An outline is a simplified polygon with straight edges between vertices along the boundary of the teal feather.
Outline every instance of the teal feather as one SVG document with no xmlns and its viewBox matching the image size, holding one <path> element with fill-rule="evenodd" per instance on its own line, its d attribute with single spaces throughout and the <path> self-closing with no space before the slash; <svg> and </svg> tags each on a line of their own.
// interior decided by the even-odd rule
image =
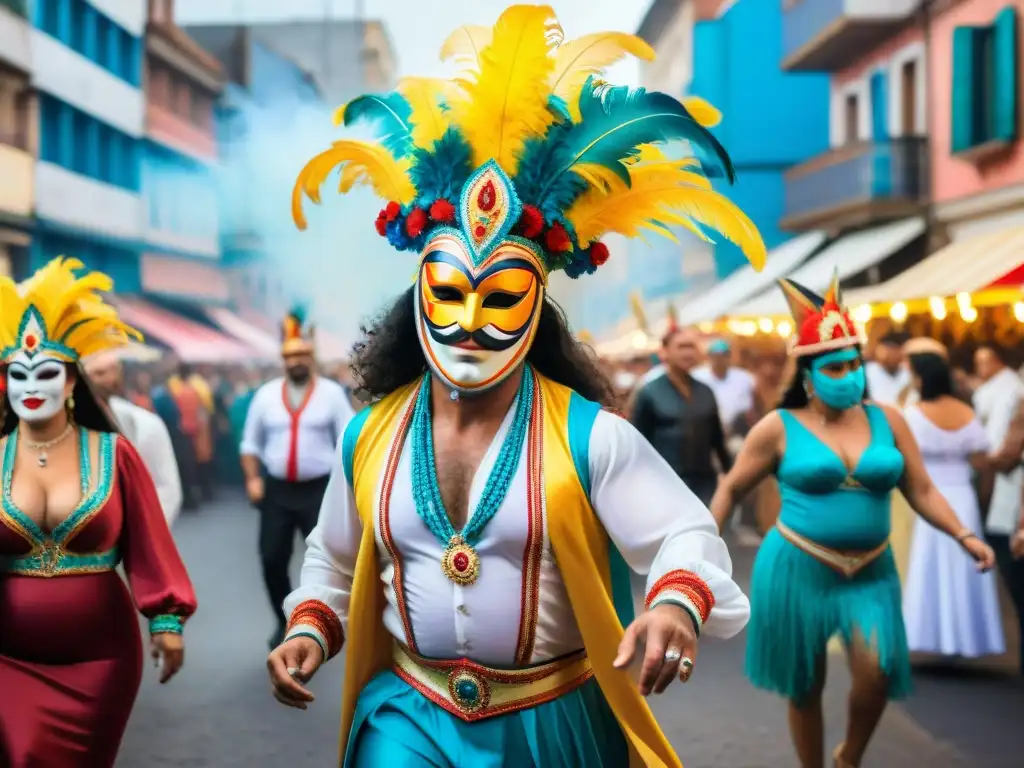
<svg viewBox="0 0 1024 768">
<path fill-rule="evenodd" d="M 582 165 L 593 164 L 608 168 L 626 183 L 630 183 L 628 170 L 622 161 L 631 156 L 639 145 L 659 142 L 686 141 L 708 175 L 724 174 L 732 181 L 735 176 L 734 168 L 724 148 L 710 132 L 696 121 L 679 101 L 665 94 L 626 87 L 599 87 L 592 77 L 582 89 L 579 103 L 581 118 L 564 137 L 549 168 L 549 179 L 541 193 L 541 198 L 546 197 L 560 182 L 562 177 Z"/>
<path fill-rule="evenodd" d="M 543 137 L 527 139 L 520 157 L 514 184 L 522 203 L 536 206 L 549 223 L 561 219 L 564 212 L 588 187 L 587 182 L 577 174 L 570 173 L 562 174 L 558 179 L 552 180 L 551 171 L 552 164 L 558 161 L 564 139 L 574 127 L 570 122 L 563 122 L 551 126 Z"/>
<path fill-rule="evenodd" d="M 307 308 L 301 304 L 294 304 L 288 314 L 292 318 L 298 323 L 300 327 L 305 326 L 307 315 Z"/>
<path fill-rule="evenodd" d="M 414 150 L 411 135 L 412 127 L 410 121 L 412 110 L 407 100 L 398 91 L 385 94 L 361 96 L 346 104 L 344 114 L 344 125 L 348 127 L 363 122 L 372 124 L 382 145 L 397 158 L 404 158 Z"/>
<path fill-rule="evenodd" d="M 473 171 L 470 147 L 460 133 L 454 128 L 449 128 L 443 136 L 435 142 L 431 150 L 416 149 L 413 154 L 409 177 L 417 191 L 417 203 L 425 207 L 438 199 L 445 199 L 457 205 L 462 187 Z"/>
</svg>

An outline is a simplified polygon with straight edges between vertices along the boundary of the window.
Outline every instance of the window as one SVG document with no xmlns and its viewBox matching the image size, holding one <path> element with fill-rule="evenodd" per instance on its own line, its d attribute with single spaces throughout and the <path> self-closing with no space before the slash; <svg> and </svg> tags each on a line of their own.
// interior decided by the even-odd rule
<svg viewBox="0 0 1024 768">
<path fill-rule="evenodd" d="M 89 153 L 88 138 L 91 123 L 96 122 L 83 112 L 74 109 L 72 120 L 72 139 L 71 170 L 84 175 L 88 173 L 88 157 Z"/>
<path fill-rule="evenodd" d="M 113 25 L 106 17 L 101 14 L 96 14 L 96 46 L 95 61 L 104 68 L 109 69 L 110 53 L 111 48 L 110 37 Z"/>
<path fill-rule="evenodd" d="M 191 121 L 194 125 L 204 130 L 212 130 L 212 100 L 203 94 L 195 93 L 192 100 Z"/>
<path fill-rule="evenodd" d="M 991 25 L 980 27 L 957 27 L 953 32 L 951 148 L 953 153 L 965 153 L 979 147 L 998 149 L 1019 139 L 1019 82 L 1021 65 L 1019 51 L 1018 12 L 1014 6 L 1007 6 L 997 14 Z"/>
<path fill-rule="evenodd" d="M 69 3 L 70 23 L 70 39 L 69 44 L 72 49 L 83 54 L 85 50 L 85 32 L 88 19 L 88 8 L 86 4 L 80 0 L 73 0 Z"/>
<path fill-rule="evenodd" d="M 845 98 L 844 111 L 844 143 L 849 144 L 857 142 L 859 138 L 859 100 L 857 94 L 850 94 Z"/>
<path fill-rule="evenodd" d="M 182 78 L 176 76 L 173 80 L 174 108 L 175 114 L 185 119 L 189 119 L 191 114 L 192 102 L 192 97 L 190 85 Z"/>
<path fill-rule="evenodd" d="M 918 62 L 913 59 L 902 64 L 900 76 L 901 80 L 901 101 L 900 108 L 902 136 L 915 136 L 918 131 L 917 98 Z"/>
<path fill-rule="evenodd" d="M 60 114 L 63 103 L 43 93 L 40 99 L 40 113 L 41 137 L 40 156 L 43 161 L 52 163 L 59 162 L 60 132 Z"/>
<path fill-rule="evenodd" d="M 121 30 L 120 33 L 121 38 L 120 47 L 120 60 L 115 74 L 119 75 L 121 78 L 134 85 L 139 82 L 140 74 L 138 67 L 136 55 L 136 51 L 138 44 L 138 39 L 134 37 L 125 31 Z"/>
</svg>

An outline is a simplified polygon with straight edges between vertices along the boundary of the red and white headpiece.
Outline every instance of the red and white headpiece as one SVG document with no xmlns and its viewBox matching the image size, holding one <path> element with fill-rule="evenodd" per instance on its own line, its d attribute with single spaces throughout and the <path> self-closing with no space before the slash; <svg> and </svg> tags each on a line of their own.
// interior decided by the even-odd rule
<svg viewBox="0 0 1024 768">
<path fill-rule="evenodd" d="M 858 331 L 852 318 L 843 305 L 839 283 L 838 272 L 834 272 L 832 281 L 823 297 L 791 280 L 782 279 L 778 281 L 790 307 L 794 321 L 795 329 L 790 353 L 795 356 L 815 355 L 820 353 L 863 344 L 864 340 Z"/>
</svg>

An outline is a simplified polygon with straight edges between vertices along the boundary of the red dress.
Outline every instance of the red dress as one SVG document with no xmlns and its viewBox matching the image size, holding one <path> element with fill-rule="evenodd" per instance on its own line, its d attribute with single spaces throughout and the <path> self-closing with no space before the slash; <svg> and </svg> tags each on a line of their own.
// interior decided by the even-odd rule
<svg viewBox="0 0 1024 768">
<path fill-rule="evenodd" d="M 135 449 L 120 435 L 81 431 L 84 499 L 68 519 L 46 534 L 14 505 L 9 495 L 18 433 L 12 433 L 3 452 L 3 492 L 0 502 L 0 764 L 4 768 L 110 768 L 114 763 L 141 680 L 144 657 L 136 609 L 149 618 L 172 615 L 185 619 L 194 612 L 197 600 L 167 525 L 152 481 Z M 131 594 L 115 568 L 119 560 L 123 562 Z M 98 456 L 98 474 L 91 473 L 90 445 Z"/>
</svg>

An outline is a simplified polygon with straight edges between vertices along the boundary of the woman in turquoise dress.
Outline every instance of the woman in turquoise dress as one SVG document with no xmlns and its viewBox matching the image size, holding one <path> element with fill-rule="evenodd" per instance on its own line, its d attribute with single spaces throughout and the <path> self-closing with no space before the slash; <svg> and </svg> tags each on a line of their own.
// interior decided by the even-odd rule
<svg viewBox="0 0 1024 768">
<path fill-rule="evenodd" d="M 910 430 L 899 411 L 868 402 L 858 331 L 843 306 L 835 277 L 824 298 L 791 281 L 779 281 L 795 318 L 796 337 L 791 353 L 796 357 L 797 373 L 779 408 L 762 419 L 749 434 L 731 472 L 720 484 L 711 508 L 720 526 L 737 503 L 765 477 L 774 474 L 780 485 L 781 509 L 776 527 L 767 534 L 755 561 L 751 589 L 752 617 L 748 628 L 746 672 L 754 686 L 781 694 L 789 701 L 789 724 L 801 767 L 822 768 L 825 758 L 821 696 L 824 684 L 828 641 L 838 634 L 846 648 L 853 680 L 846 739 L 832 754 L 835 768 L 858 767 L 888 700 L 906 697 L 912 680 L 902 614 L 900 584 L 889 542 L 891 491 L 900 487 L 913 509 L 934 527 L 956 538 L 983 571 L 994 564 L 993 551 L 960 521 L 931 481 Z"/>
</svg>

